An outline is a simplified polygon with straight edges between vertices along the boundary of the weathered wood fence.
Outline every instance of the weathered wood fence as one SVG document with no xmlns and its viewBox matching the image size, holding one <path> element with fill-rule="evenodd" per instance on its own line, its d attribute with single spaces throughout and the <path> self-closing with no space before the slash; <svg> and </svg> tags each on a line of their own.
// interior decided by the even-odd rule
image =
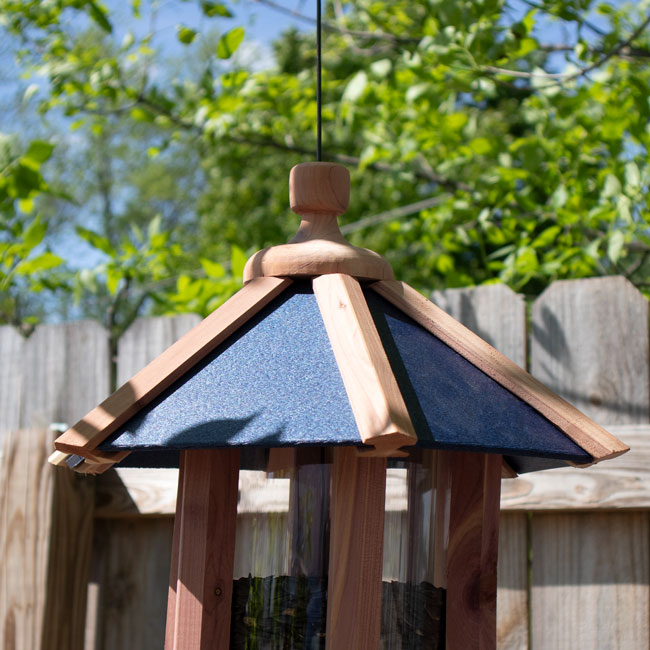
<svg viewBox="0 0 650 650">
<path fill-rule="evenodd" d="M 523 299 L 501 285 L 434 293 L 434 300 L 501 351 L 632 446 L 629 454 L 594 468 L 554 470 L 503 482 L 500 546 L 498 631 L 499 648 L 546 650 L 650 648 L 650 407 L 648 301 L 622 277 L 554 283 L 534 304 L 529 319 Z M 74 422 L 107 395 L 109 388 L 109 347 L 106 332 L 94 321 L 39 327 L 27 341 L 11 328 L 0 328 L 0 426 L 3 454 L 0 460 L 0 639 L 1 650 L 143 650 L 163 647 L 168 575 L 176 484 L 174 470 L 117 470 L 93 479 L 45 464 L 55 434 L 47 429 L 53 422 Z M 194 316 L 140 320 L 119 340 L 118 382 L 124 382 L 199 320 Z"/>
</svg>

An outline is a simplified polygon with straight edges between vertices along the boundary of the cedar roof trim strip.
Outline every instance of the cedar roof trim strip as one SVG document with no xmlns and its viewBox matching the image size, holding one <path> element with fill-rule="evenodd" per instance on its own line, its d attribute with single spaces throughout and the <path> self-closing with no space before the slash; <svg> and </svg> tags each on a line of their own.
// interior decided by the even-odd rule
<svg viewBox="0 0 650 650">
<path fill-rule="evenodd" d="M 321 314 L 347 394 L 361 438 L 366 445 L 373 445 L 374 449 L 362 450 L 362 455 L 381 456 L 406 456 L 399 448 L 417 443 L 417 436 L 408 411 L 359 283 L 355 278 L 345 274 L 327 274 L 313 280 L 313 287 Z"/>
</svg>

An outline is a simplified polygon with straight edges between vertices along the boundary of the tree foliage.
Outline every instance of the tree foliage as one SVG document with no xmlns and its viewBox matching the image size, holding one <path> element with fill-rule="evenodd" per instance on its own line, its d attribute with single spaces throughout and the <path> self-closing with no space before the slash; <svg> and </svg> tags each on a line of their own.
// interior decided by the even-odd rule
<svg viewBox="0 0 650 650">
<path fill-rule="evenodd" d="M 352 204 L 343 221 L 352 241 L 386 254 L 398 276 L 423 290 L 502 281 L 517 290 L 534 296 L 556 279 L 622 273 L 643 290 L 650 286 L 648 207 L 650 119 L 650 3 L 614 4 L 589 0 L 330 0 L 324 4 L 324 158 L 346 163 L 352 171 Z M 101 264 L 77 271 L 67 284 L 81 301 L 90 294 L 119 331 L 142 311 L 211 310 L 237 288 L 245 256 L 266 245 L 282 242 L 296 229 L 296 219 L 288 214 L 287 175 L 292 164 L 313 158 L 316 113 L 313 33 L 290 28 L 273 45 L 273 60 L 262 62 L 247 59 L 245 29 L 234 16 L 236 4 L 201 1 L 196 8 L 202 19 L 178 23 L 174 34 L 180 54 L 171 57 L 157 33 L 137 28 L 139 17 L 151 19 L 156 6 L 133 2 L 128 18 L 118 18 L 98 2 L 0 0 L 0 15 L 6 30 L 21 38 L 20 66 L 45 82 L 32 100 L 49 123 L 73 128 L 85 144 L 76 183 L 63 156 L 53 174 L 80 205 L 98 204 L 76 233 L 104 256 Z M 54 224 L 62 200 L 44 197 L 39 205 Z M 257 0 L 281 12 L 290 9 L 272 0 Z M 20 229 L 6 230 L 19 240 L 27 231 L 23 221 Z"/>
<path fill-rule="evenodd" d="M 0 134 L 0 321 L 28 328 L 35 323 L 39 315 L 30 302 L 30 296 L 46 288 L 55 288 L 59 280 L 52 271 L 60 266 L 63 260 L 49 250 L 44 241 L 48 225 L 39 214 L 34 214 L 34 201 L 42 194 L 51 191 L 41 174 L 41 166 L 50 158 L 53 147 L 46 142 L 32 141 L 26 150 L 21 151 L 17 139 Z"/>
</svg>

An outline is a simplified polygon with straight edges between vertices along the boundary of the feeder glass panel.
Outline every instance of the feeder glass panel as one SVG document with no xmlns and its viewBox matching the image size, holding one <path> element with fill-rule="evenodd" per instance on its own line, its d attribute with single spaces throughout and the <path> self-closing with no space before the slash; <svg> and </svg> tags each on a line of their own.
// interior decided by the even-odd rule
<svg viewBox="0 0 650 650">
<path fill-rule="evenodd" d="M 268 469 L 264 471 L 240 470 L 230 648 L 236 650 L 253 648 L 257 650 L 296 650 L 325 648 L 327 589 L 327 568 L 329 548 L 329 511 L 331 459 L 327 459 L 327 450 L 320 448 L 270 449 Z"/>
<path fill-rule="evenodd" d="M 403 461 L 390 461 L 387 468 L 383 564 L 381 633 L 382 649 L 437 650 L 444 648 L 445 636 L 445 582 L 449 495 L 445 482 L 444 467 L 439 467 L 445 454 L 424 450 Z"/>
</svg>

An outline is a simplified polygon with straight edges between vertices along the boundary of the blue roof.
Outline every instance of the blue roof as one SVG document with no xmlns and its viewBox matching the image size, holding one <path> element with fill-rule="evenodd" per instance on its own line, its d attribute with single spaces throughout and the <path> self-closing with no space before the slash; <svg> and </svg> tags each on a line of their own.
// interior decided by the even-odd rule
<svg viewBox="0 0 650 650">
<path fill-rule="evenodd" d="M 270 447 L 304 445 L 360 445 L 361 440 L 310 282 L 295 282 L 226 341 L 98 447 L 103 451 L 137 450 L 122 463 L 148 466 L 167 465 L 176 461 L 172 450 L 237 446 Z M 537 411 L 518 398 L 373 291 L 365 289 L 366 299 L 418 436 L 419 447 L 502 453 L 518 473 L 563 465 L 568 461 L 583 464 L 592 462 L 592 457 Z"/>
<path fill-rule="evenodd" d="M 311 284 L 295 282 L 278 297 L 150 404 L 145 407 L 99 447 L 103 450 L 119 451 L 126 449 L 186 449 L 251 445 L 273 447 L 308 443 L 316 445 L 362 444 L 355 421 L 316 300 L 311 290 Z"/>
</svg>

